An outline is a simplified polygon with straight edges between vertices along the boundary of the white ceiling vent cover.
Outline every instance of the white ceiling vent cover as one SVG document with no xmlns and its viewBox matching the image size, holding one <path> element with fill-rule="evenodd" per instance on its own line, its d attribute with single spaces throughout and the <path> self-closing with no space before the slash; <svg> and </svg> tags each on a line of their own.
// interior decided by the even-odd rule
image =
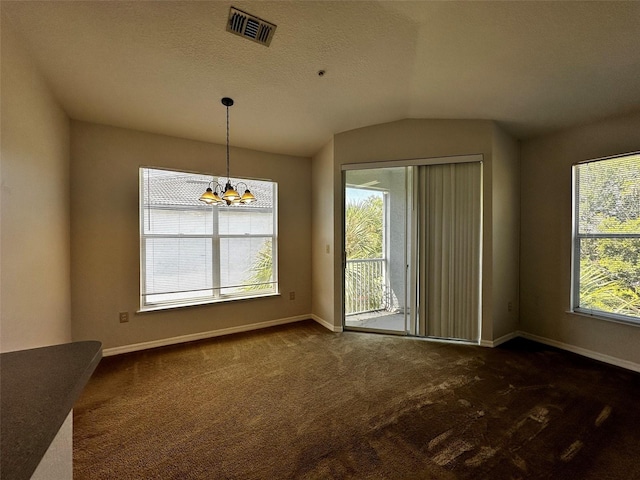
<svg viewBox="0 0 640 480">
<path fill-rule="evenodd" d="M 266 46 L 270 45 L 272 39 L 276 29 L 276 25 L 249 14 L 234 7 L 230 7 L 229 16 L 227 26 L 227 31 L 256 42 Z"/>
</svg>

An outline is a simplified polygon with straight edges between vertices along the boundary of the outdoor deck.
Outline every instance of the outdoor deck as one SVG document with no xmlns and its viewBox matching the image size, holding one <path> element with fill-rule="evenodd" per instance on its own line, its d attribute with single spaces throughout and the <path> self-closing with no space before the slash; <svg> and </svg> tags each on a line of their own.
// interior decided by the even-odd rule
<svg viewBox="0 0 640 480">
<path fill-rule="evenodd" d="M 361 313 L 345 316 L 345 323 L 347 327 L 352 327 L 385 330 L 400 332 L 406 331 L 405 322 L 405 318 L 403 314 L 389 312 L 384 310 L 380 311 Z"/>
</svg>

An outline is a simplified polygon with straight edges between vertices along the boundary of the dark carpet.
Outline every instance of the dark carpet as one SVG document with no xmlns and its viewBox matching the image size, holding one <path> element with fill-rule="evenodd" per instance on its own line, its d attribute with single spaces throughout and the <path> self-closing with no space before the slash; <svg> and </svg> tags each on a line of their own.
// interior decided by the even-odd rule
<svg viewBox="0 0 640 480">
<path fill-rule="evenodd" d="M 415 339 L 359 333 L 332 333 L 311 321 L 103 359 L 74 410 L 74 479 L 439 479 L 640 479 L 640 375 L 519 338 L 494 349 L 429 342 Z"/>
</svg>

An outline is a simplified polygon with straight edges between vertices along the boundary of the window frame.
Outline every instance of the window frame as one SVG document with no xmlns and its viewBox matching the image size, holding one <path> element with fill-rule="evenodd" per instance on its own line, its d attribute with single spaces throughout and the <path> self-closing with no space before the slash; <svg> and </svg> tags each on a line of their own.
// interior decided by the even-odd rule
<svg viewBox="0 0 640 480">
<path fill-rule="evenodd" d="M 596 163 L 628 157 L 638 156 L 640 152 L 632 152 L 578 162 L 572 165 L 572 233 L 571 266 L 571 313 L 631 325 L 640 326 L 640 319 L 633 316 L 591 308 L 580 307 L 580 264 L 581 256 L 580 252 L 581 240 L 586 239 L 627 239 L 640 238 L 640 232 L 633 234 L 609 233 L 589 233 L 581 234 L 579 230 L 580 216 L 580 208 L 578 172 L 578 167 L 591 163 Z"/>
<path fill-rule="evenodd" d="M 139 219 L 140 301 L 139 313 L 226 302 L 276 296 L 280 296 L 278 276 L 278 209 L 277 205 L 278 189 L 277 181 L 260 179 L 259 182 L 269 182 L 273 190 L 271 211 L 272 229 L 272 234 L 258 233 L 220 233 L 220 217 L 213 209 L 229 209 L 245 211 L 257 207 L 247 206 L 232 206 L 196 205 L 192 206 L 174 205 L 176 207 L 183 207 L 181 211 L 198 211 L 204 207 L 212 210 L 211 233 L 146 233 L 144 223 L 146 218 L 143 211 L 146 207 L 144 197 L 144 174 L 146 170 L 159 170 L 203 177 L 213 182 L 224 177 L 196 172 L 160 167 L 140 166 L 139 171 L 139 203 L 138 207 Z M 212 293 L 186 299 L 170 300 L 149 302 L 145 299 L 150 295 L 146 291 L 146 282 L 147 276 L 146 267 L 147 255 L 146 240 L 151 238 L 168 239 L 193 239 L 202 238 L 211 240 L 211 263 L 208 268 L 212 283 L 211 289 L 202 289 Z M 239 287 L 243 285 L 221 285 L 221 240 L 234 238 L 249 239 L 256 238 L 271 239 L 272 265 L 272 289 L 262 292 L 258 290 L 245 293 L 222 293 L 223 289 Z M 233 177 L 232 182 L 237 183 L 242 182 L 248 185 L 259 180 Z M 207 186 L 203 182 L 203 191 Z M 163 208 L 172 209 L 170 205 Z"/>
</svg>

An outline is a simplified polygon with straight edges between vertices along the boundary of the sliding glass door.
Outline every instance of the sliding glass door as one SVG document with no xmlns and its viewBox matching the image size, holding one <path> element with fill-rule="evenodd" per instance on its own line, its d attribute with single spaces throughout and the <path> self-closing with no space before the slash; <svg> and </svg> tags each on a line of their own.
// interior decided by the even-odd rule
<svg viewBox="0 0 640 480">
<path fill-rule="evenodd" d="M 407 258 L 407 196 L 411 182 L 411 170 L 406 167 L 377 169 L 355 170 L 345 172 L 345 227 L 344 302 L 345 326 L 358 329 L 377 330 L 403 334 L 408 331 L 407 284 L 406 272 Z"/>
<path fill-rule="evenodd" d="M 482 165 L 477 156 L 442 159 L 428 159 L 422 164 L 386 165 L 380 168 L 351 168 L 344 171 L 344 325 L 346 329 L 362 330 L 474 342 L 478 341 L 480 328 L 481 282 Z"/>
</svg>

